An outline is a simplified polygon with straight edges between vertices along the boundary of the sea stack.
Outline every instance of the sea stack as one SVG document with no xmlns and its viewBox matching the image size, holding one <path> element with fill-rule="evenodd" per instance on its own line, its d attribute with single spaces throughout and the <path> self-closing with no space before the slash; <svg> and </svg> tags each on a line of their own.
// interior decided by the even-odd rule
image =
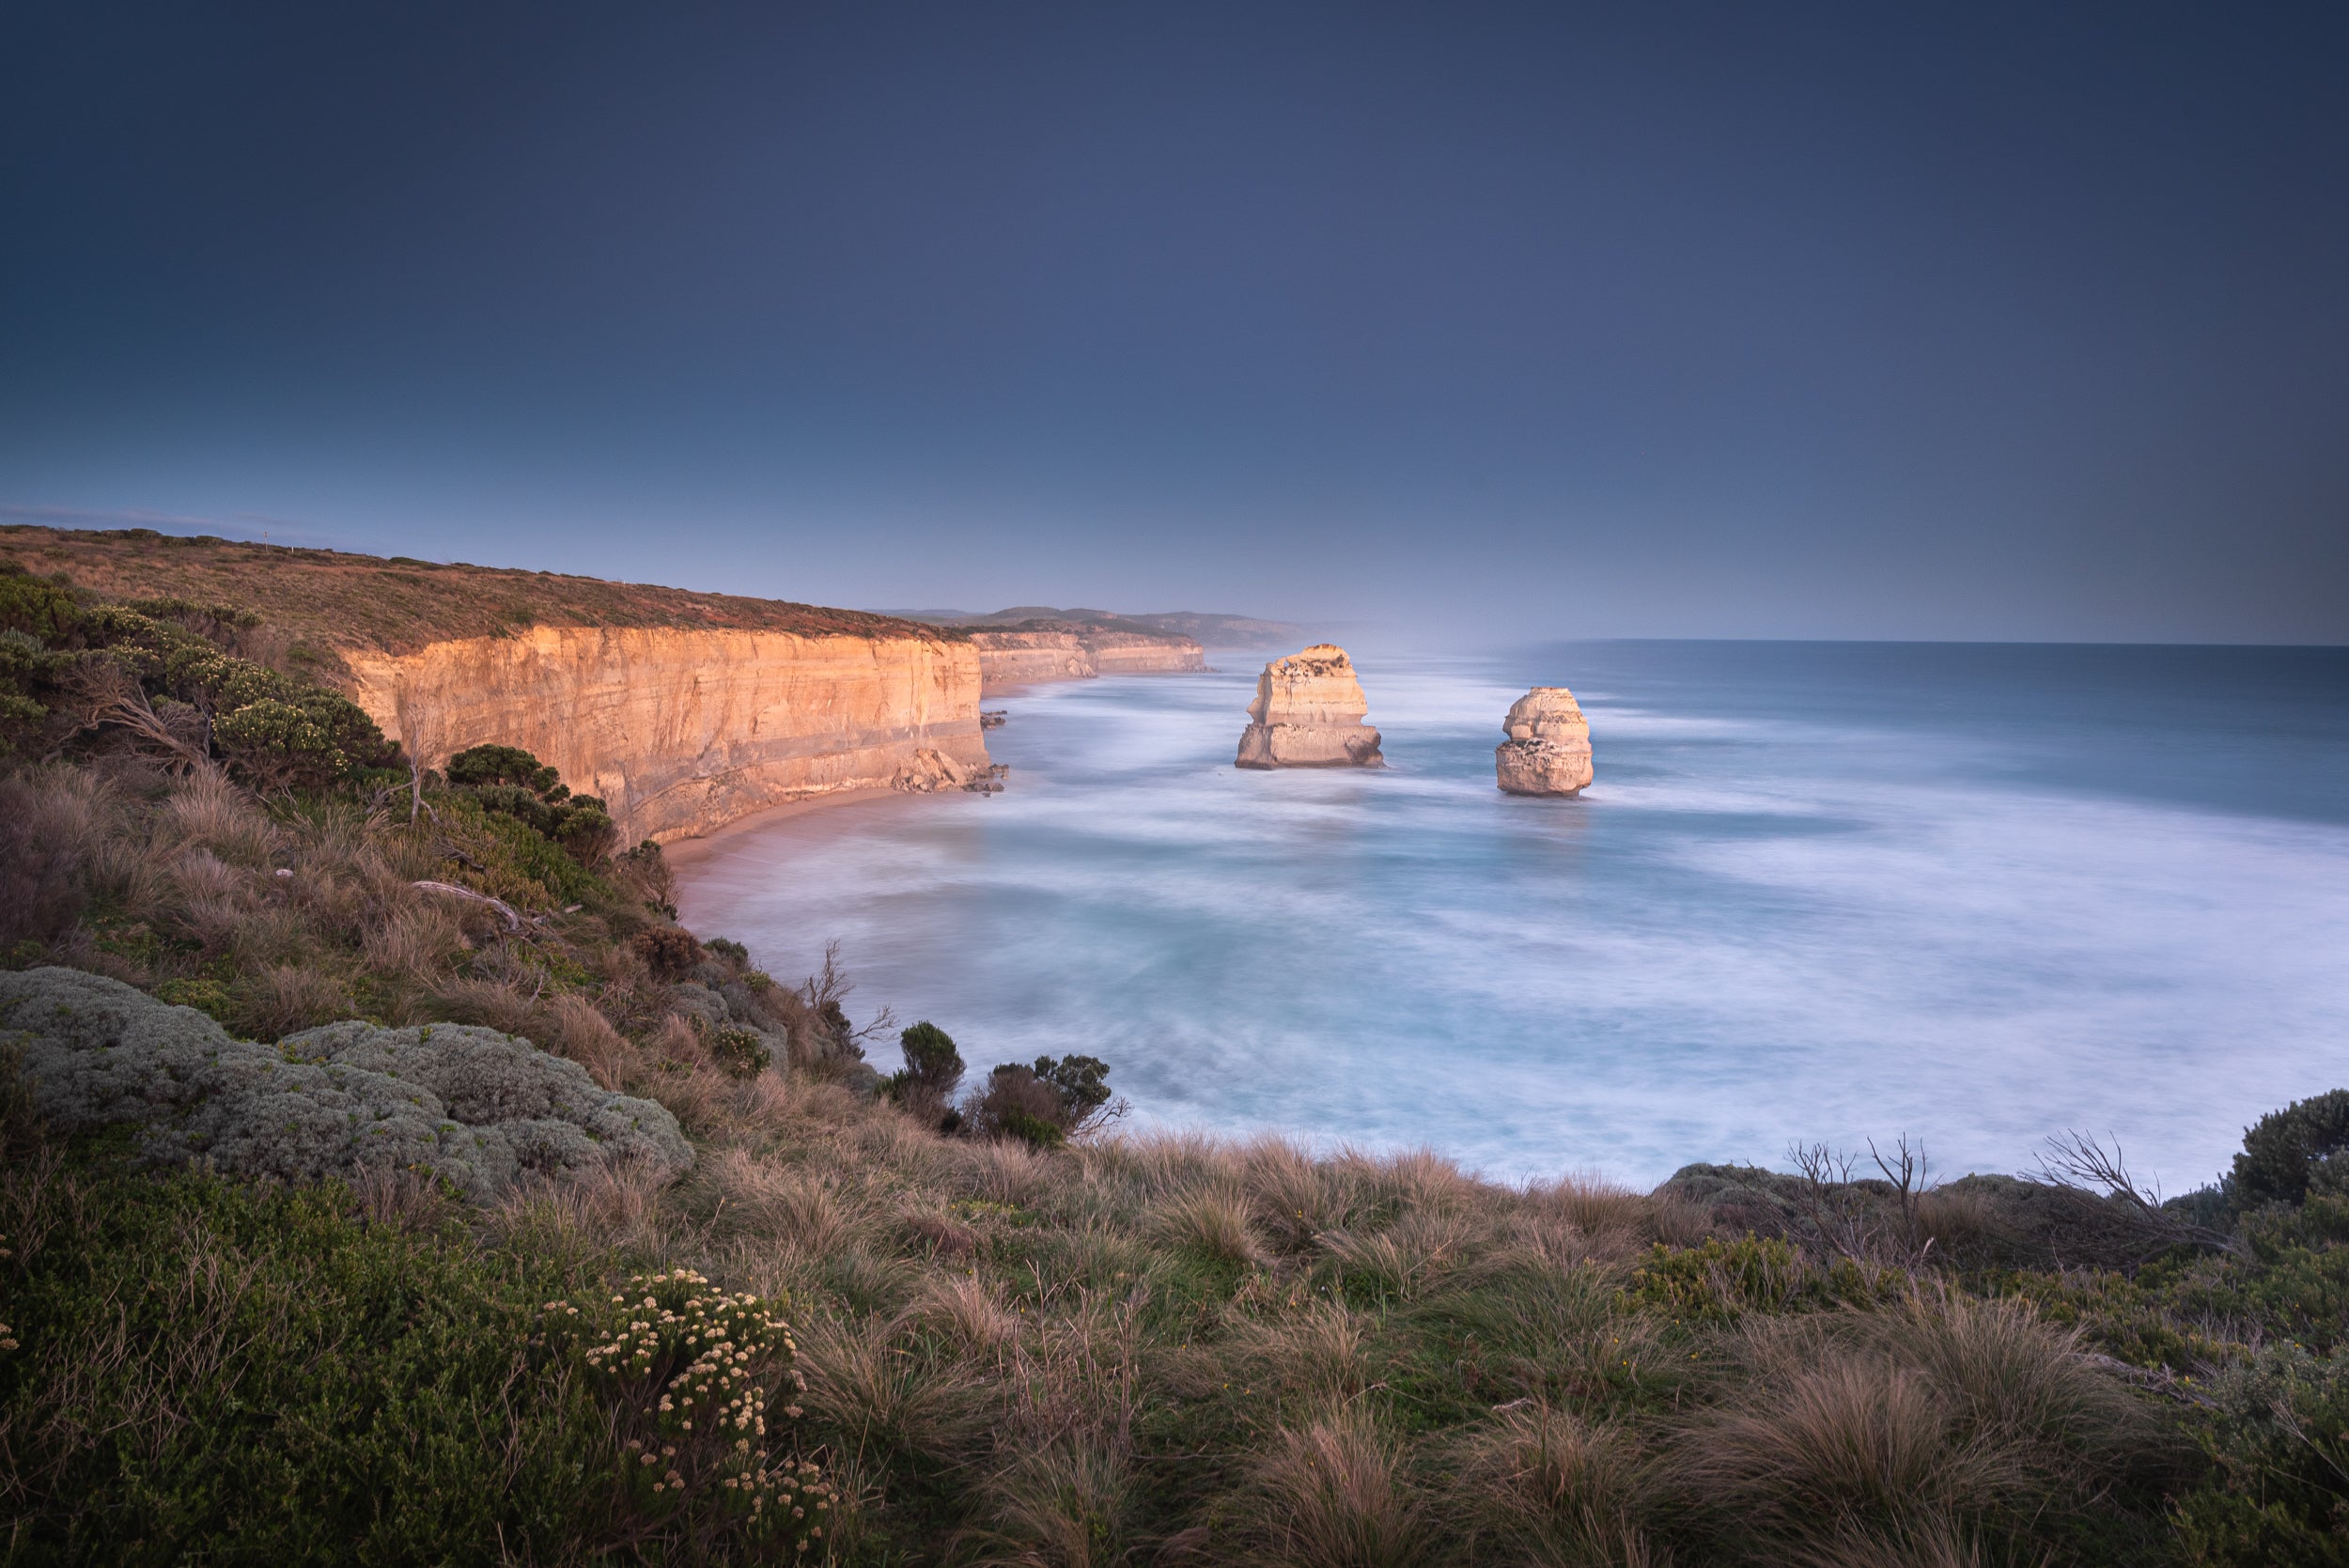
<svg viewBox="0 0 2349 1568">
<path fill-rule="evenodd" d="M 1367 702 L 1346 650 L 1333 644 L 1318 644 L 1268 664 L 1260 676 L 1257 696 L 1249 710 L 1252 721 L 1239 741 L 1236 767 L 1266 769 L 1287 767 L 1383 767 L 1379 733 L 1363 722 Z"/>
<path fill-rule="evenodd" d="M 1496 751 L 1497 780 L 1500 790 L 1517 795 L 1577 796 L 1594 778 L 1588 722 L 1570 691 L 1563 687 L 1535 687 L 1512 706 L 1503 723 L 1507 738 Z"/>
</svg>

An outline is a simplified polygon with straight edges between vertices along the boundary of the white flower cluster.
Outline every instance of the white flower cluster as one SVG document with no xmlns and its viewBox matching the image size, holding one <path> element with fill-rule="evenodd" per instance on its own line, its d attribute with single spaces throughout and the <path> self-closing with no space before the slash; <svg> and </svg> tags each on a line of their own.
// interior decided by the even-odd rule
<svg viewBox="0 0 2349 1568">
<path fill-rule="evenodd" d="M 791 1363 L 797 1350 L 786 1320 L 771 1314 L 756 1296 L 718 1291 L 698 1272 L 682 1269 L 635 1277 L 610 1302 L 612 1324 L 583 1353 L 585 1363 L 620 1380 L 650 1436 L 630 1439 L 630 1484 L 659 1511 L 679 1508 L 694 1494 L 711 1498 L 739 1516 L 752 1536 L 788 1540 L 801 1552 L 821 1540 L 838 1495 L 817 1464 L 772 1459 L 767 1448 L 770 1379 L 803 1393 L 805 1380 Z M 578 1308 L 554 1300 L 541 1312 L 542 1327 L 555 1331 L 577 1324 Z M 795 1420 L 803 1412 L 795 1402 L 782 1413 Z"/>
<path fill-rule="evenodd" d="M 0 1034 L 20 1037 L 37 1105 L 52 1126 L 68 1132 L 126 1123 L 139 1125 L 142 1157 L 162 1164 L 206 1158 L 221 1171 L 303 1180 L 387 1167 L 436 1172 L 476 1200 L 490 1198 L 527 1172 L 580 1170 L 617 1159 L 642 1161 L 672 1174 L 691 1166 L 692 1151 L 670 1111 L 651 1102 L 601 1091 L 578 1063 L 538 1050 L 528 1041 L 474 1026 L 437 1025 L 393 1030 L 353 1021 L 307 1031 L 272 1046 L 233 1039 L 202 1012 L 163 1003 L 117 981 L 73 970 L 43 968 L 0 974 Z"/>
</svg>

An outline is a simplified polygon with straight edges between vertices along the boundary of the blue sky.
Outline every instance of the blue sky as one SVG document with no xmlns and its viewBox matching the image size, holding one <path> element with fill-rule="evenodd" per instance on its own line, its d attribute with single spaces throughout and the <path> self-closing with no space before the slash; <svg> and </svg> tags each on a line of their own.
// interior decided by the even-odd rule
<svg viewBox="0 0 2349 1568">
<path fill-rule="evenodd" d="M 2349 12 L 2338 7 L 654 6 L 16 7 L 0 42 L 0 508 L 22 520 L 131 520 L 851 604 L 1216 609 L 1453 639 L 1625 634 L 2349 642 Z"/>
</svg>

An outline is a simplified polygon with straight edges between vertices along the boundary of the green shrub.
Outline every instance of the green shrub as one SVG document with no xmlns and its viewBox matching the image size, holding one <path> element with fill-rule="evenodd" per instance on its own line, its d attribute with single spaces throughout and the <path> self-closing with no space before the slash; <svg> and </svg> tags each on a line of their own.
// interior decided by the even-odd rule
<svg viewBox="0 0 2349 1568">
<path fill-rule="evenodd" d="M 704 1038 L 705 1047 L 721 1068 L 730 1076 L 741 1079 L 755 1078 L 770 1066 L 772 1057 L 771 1048 L 756 1030 L 735 1025 L 725 1025 L 711 1029 Z"/>
<path fill-rule="evenodd" d="M 1061 1126 L 1054 1123 L 1014 1107 L 1005 1111 L 1001 1118 L 1002 1130 L 1039 1150 L 1058 1148 L 1066 1142 L 1066 1135 Z"/>
<path fill-rule="evenodd" d="M 453 756 L 446 767 L 446 781 L 486 811 L 520 822 L 563 848 L 583 866 L 595 867 L 609 858 L 617 843 L 617 831 L 603 800 L 571 793 L 552 767 L 543 765 L 529 752 L 509 746 L 487 745 L 471 748 Z"/>
<path fill-rule="evenodd" d="M 1107 1083 L 1108 1064 L 1097 1058 L 1074 1054 L 1057 1060 L 1049 1056 L 1036 1058 L 1032 1069 L 1038 1080 L 1050 1087 L 1063 1104 L 1066 1127 L 1077 1127 L 1107 1102 L 1112 1094 Z"/>
<path fill-rule="evenodd" d="M 2343 1170 L 2323 1172 L 2327 1189 L 2341 1190 L 2335 1184 L 2349 1173 L 2349 1089 L 2340 1089 L 2301 1101 L 2266 1115 L 2246 1132 L 2243 1152 L 2234 1157 L 2232 1178 L 2238 1200 L 2246 1208 L 2267 1203 L 2296 1203 L 2303 1200 L 2323 1167 L 2338 1163 Z"/>
<path fill-rule="evenodd" d="M 2334 1568 L 2349 1560 L 2349 1351 L 2320 1358 L 2297 1344 L 2272 1344 L 2209 1382 L 2195 1423 L 2198 1438 L 2214 1465 L 2214 1481 L 2181 1498 L 2177 1510 L 2178 1531 L 2190 1561 L 2262 1565 L 2271 1568 Z"/>
<path fill-rule="evenodd" d="M 652 926 L 638 932 L 630 944 L 658 978 L 668 983 L 682 979 L 703 959 L 702 947 L 690 932 L 676 926 Z"/>
<path fill-rule="evenodd" d="M 450 758 L 444 770 L 448 781 L 453 786 L 478 787 L 501 785 L 523 787 L 540 796 L 561 788 L 556 768 L 540 764 L 534 754 L 522 749 L 502 745 L 482 745 L 461 751 Z"/>
<path fill-rule="evenodd" d="M 0 560 L 0 629 L 20 632 L 44 644 L 54 644 L 65 638 L 81 620 L 81 609 L 72 592 L 66 586 L 32 575 L 14 560 Z"/>
<path fill-rule="evenodd" d="M 1912 1278 L 1901 1270 L 1867 1268 L 1844 1257 L 1816 1265 L 1781 1238 L 1748 1236 L 1735 1243 L 1710 1237 L 1693 1249 L 1655 1245 L 1644 1263 L 1633 1272 L 1624 1294 L 1627 1304 L 1662 1311 L 1680 1322 L 1731 1324 L 1753 1312 L 1777 1313 L 1850 1307 L 1877 1307 L 1901 1298 L 1914 1287 Z"/>
<path fill-rule="evenodd" d="M 951 1035 L 926 1019 L 903 1030 L 900 1040 L 906 1066 L 900 1077 L 906 1082 L 917 1084 L 941 1096 L 951 1094 L 965 1074 L 965 1064 Z"/>
<path fill-rule="evenodd" d="M 237 1001 L 229 986 L 221 980 L 208 977 L 168 979 L 154 986 L 152 994 L 163 1002 L 194 1008 L 225 1025 L 231 1025 L 237 1007 Z"/>
<path fill-rule="evenodd" d="M 546 1260 L 480 1249 L 464 1234 L 361 1223 L 342 1188 L 252 1189 L 206 1174 L 169 1178 L 72 1172 L 10 1191 L 11 1259 L 0 1312 L 24 1350 L 0 1359 L 0 1429 L 11 1433 L 10 1463 L 0 1473 L 0 1514 L 13 1520 L 12 1560 L 159 1564 L 204 1560 L 495 1563 L 501 1557 L 573 1561 L 610 1524 L 617 1460 L 605 1416 L 583 1375 L 527 1372 L 533 1310 L 581 1283 Z"/>
</svg>

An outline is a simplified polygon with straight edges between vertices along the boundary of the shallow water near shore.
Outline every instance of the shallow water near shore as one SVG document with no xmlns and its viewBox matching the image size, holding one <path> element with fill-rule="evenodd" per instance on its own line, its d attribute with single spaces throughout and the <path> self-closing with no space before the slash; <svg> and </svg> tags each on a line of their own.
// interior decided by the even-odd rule
<svg viewBox="0 0 2349 1568">
<path fill-rule="evenodd" d="M 781 979 L 805 974 L 834 937 L 859 986 L 850 1010 L 939 1022 L 974 1066 L 1077 1051 L 1105 1057 L 1139 1124 L 1299 1132 L 1327 1144 L 1431 1145 L 1499 1178 L 1589 1170 L 1647 1185 L 1695 1159 L 1781 1163 L 1789 1141 L 1921 1136 L 1938 1172 L 2026 1170 L 2044 1137 L 2072 1127 L 2109 1134 L 2173 1192 L 2212 1178 L 2258 1113 L 2349 1081 L 2349 650 L 1983 645 L 1609 643 L 1560 644 L 1484 658 L 1357 657 L 1389 768 L 1241 773 L 1230 764 L 1262 655 L 1216 655 L 1221 674 L 1069 682 L 988 702 L 1012 713 L 988 746 L 1013 770 L 1003 796 L 871 800 L 743 826 L 687 862 L 680 900 L 689 926 L 742 940 Z M 1493 789 L 1492 752 L 1507 705 L 1532 683 L 1571 685 L 1591 718 L 1598 782 L 1579 800 L 1514 800 Z"/>
</svg>

